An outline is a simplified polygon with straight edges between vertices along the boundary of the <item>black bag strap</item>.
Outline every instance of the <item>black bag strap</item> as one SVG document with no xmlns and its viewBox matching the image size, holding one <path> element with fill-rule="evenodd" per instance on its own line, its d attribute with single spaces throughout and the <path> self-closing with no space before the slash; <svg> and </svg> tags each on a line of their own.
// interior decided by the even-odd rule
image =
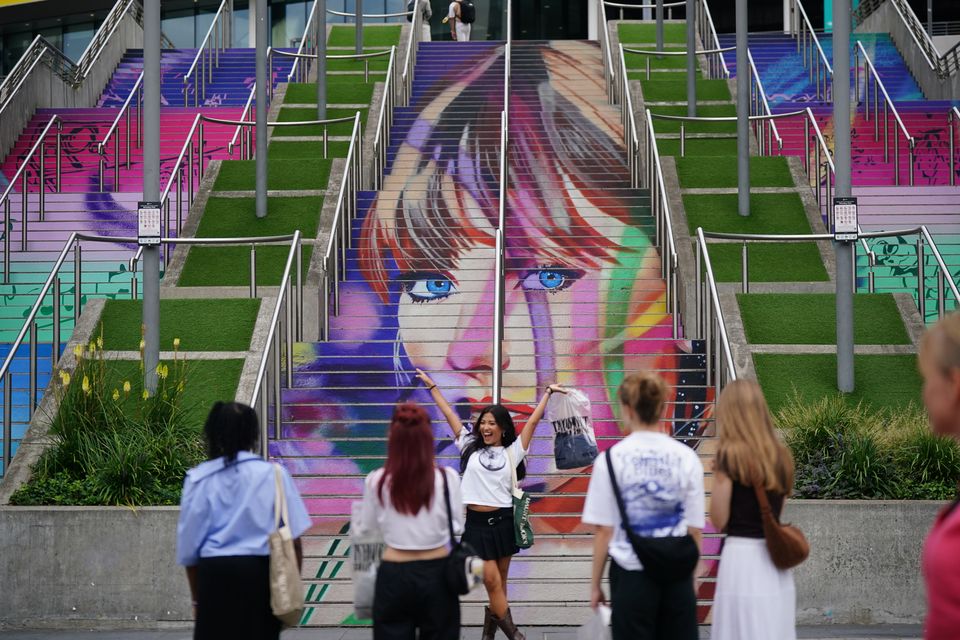
<svg viewBox="0 0 960 640">
<path fill-rule="evenodd" d="M 438 467 L 439 472 L 441 473 L 444 489 L 444 498 L 447 515 L 447 520 L 451 546 L 456 546 L 457 544 L 456 538 L 454 533 L 452 511 L 448 483 L 447 474 L 444 468 Z"/>
<path fill-rule="evenodd" d="M 638 542 L 635 538 L 637 534 L 631 529 L 626 511 L 625 506 L 615 475 L 612 462 L 611 447 L 605 451 L 605 456 L 612 489 L 617 503 L 621 518 L 621 524 L 635 553 L 642 563 L 641 553 Z"/>
</svg>

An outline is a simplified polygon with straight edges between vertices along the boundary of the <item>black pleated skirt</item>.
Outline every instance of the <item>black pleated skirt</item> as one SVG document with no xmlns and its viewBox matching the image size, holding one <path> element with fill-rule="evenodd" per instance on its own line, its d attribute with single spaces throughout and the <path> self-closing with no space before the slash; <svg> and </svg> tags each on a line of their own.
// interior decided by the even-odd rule
<svg viewBox="0 0 960 640">
<path fill-rule="evenodd" d="M 194 640 L 222 640 L 243 638 L 250 640 L 278 640 L 282 623 L 271 613 L 269 578 L 269 556 L 228 556 L 200 559 L 197 570 L 197 615 L 194 634 Z"/>
<path fill-rule="evenodd" d="M 514 555 L 519 552 L 519 548 L 516 544 L 515 537 L 512 506 L 488 512 L 484 512 L 467 509 L 465 526 L 462 541 L 468 543 L 483 560 L 493 560 Z"/>
</svg>

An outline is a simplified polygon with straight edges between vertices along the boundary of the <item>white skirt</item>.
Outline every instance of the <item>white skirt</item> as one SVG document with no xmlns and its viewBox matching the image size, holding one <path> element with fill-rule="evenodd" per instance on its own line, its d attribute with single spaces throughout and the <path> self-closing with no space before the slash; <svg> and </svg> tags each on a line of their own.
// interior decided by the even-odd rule
<svg viewBox="0 0 960 640">
<path fill-rule="evenodd" d="M 779 570 L 773 565 L 766 547 L 765 540 L 739 537 L 727 537 L 721 554 L 712 613 L 711 640 L 795 640 L 795 588 L 792 570 Z"/>
</svg>

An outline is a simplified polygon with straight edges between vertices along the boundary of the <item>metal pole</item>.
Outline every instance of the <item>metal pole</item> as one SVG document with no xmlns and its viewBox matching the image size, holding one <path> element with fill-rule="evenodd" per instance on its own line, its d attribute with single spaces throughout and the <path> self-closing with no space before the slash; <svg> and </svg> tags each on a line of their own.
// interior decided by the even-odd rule
<svg viewBox="0 0 960 640">
<path fill-rule="evenodd" d="M 158 201 L 160 194 L 160 114 L 161 90 L 160 59 L 161 55 L 160 2 L 145 2 L 144 7 L 144 123 L 143 177 L 143 201 Z M 157 384 L 156 368 L 159 363 L 160 287 L 160 266 L 159 245 L 144 246 L 142 262 L 143 297 L 144 389 L 152 394 L 156 392 Z"/>
<path fill-rule="evenodd" d="M 250 258 L 249 262 L 250 270 L 250 287 L 249 285 L 250 298 L 255 298 L 257 294 L 257 288 L 256 277 L 257 273 L 256 258 L 256 245 L 251 243 L 250 250 Z"/>
<path fill-rule="evenodd" d="M 62 284 L 59 276 L 54 279 L 53 288 L 53 298 L 52 319 L 53 323 L 52 330 L 52 367 L 55 367 L 60 356 L 61 342 L 61 292 Z"/>
<path fill-rule="evenodd" d="M 4 471 L 6 474 L 12 459 L 12 388 L 12 374 L 8 368 L 3 380 L 4 392 L 3 425 L 3 459 Z"/>
<path fill-rule="evenodd" d="M 79 321 L 82 303 L 82 251 L 80 241 L 76 239 L 74 249 L 74 318 L 75 324 Z"/>
<path fill-rule="evenodd" d="M 749 112 L 750 90 L 748 52 L 748 15 L 747 0 L 736 0 L 735 11 L 736 37 L 737 101 L 737 149 L 738 183 L 738 213 L 742 216 L 750 216 L 750 181 L 749 148 L 750 135 Z"/>
<path fill-rule="evenodd" d="M 696 69 L 697 65 L 696 56 L 696 23 L 694 17 L 696 4 L 696 0 L 686 0 L 686 12 L 687 82 L 687 117 L 696 117 Z"/>
<path fill-rule="evenodd" d="M 267 214 L 267 88 L 268 81 L 266 51 L 268 46 L 267 15 L 267 0 L 256 0 L 256 81 L 255 112 L 256 124 L 255 177 L 255 209 L 257 218 L 264 218 Z"/>
<path fill-rule="evenodd" d="M 45 158 L 46 154 L 45 149 L 45 144 L 42 140 L 39 149 L 39 177 L 38 181 L 39 193 L 39 220 L 43 221 L 45 217 Z"/>
<path fill-rule="evenodd" d="M 925 263 L 924 238 L 922 234 L 917 238 L 918 276 L 918 282 L 917 286 L 918 298 L 918 308 L 920 317 L 922 322 L 926 323 L 926 308 L 925 285 Z"/>
<path fill-rule="evenodd" d="M 745 240 L 742 245 L 741 265 L 742 269 L 742 287 L 741 289 L 743 294 L 749 294 L 749 267 L 748 244 Z"/>
<path fill-rule="evenodd" d="M 317 120 L 323 120 L 327 118 L 326 112 L 327 96 L 327 43 L 326 39 L 327 25 L 327 19 L 326 0 L 316 0 L 316 6 L 315 12 L 316 18 L 316 26 L 317 60 L 316 64 L 317 84 Z"/>
<path fill-rule="evenodd" d="M 3 279 L 4 283 L 9 283 L 10 279 L 10 225 L 11 219 L 10 212 L 11 204 L 8 198 L 4 203 L 4 227 L 3 240 L 4 264 Z"/>
<path fill-rule="evenodd" d="M 934 36 L 933 35 L 933 0 L 927 0 L 927 32 L 930 37 Z"/>
<path fill-rule="evenodd" d="M 664 31 L 663 0 L 656 0 L 656 47 L 657 51 L 664 51 Z"/>
<path fill-rule="evenodd" d="M 835 150 L 835 170 L 834 195 L 839 198 L 852 196 L 851 165 L 850 65 L 851 0 L 834 0 L 833 7 L 833 111 Z M 850 242 L 835 242 L 836 266 L 837 382 L 839 391 L 850 394 L 854 389 L 854 371 L 853 258 L 854 245 Z M 832 217 L 833 202 L 828 192 L 828 206 Z"/>
<path fill-rule="evenodd" d="M 355 54 L 359 55 L 359 54 L 363 53 L 363 0 L 355 0 L 355 9 L 356 13 L 355 22 Z M 410 37 L 413 37 L 412 32 Z"/>
<path fill-rule="evenodd" d="M 32 418 L 36 403 L 37 391 L 37 326 L 35 321 L 30 321 L 29 338 L 30 342 L 29 349 L 29 363 L 28 388 L 29 398 L 27 406 L 28 410 L 28 418 Z"/>
</svg>

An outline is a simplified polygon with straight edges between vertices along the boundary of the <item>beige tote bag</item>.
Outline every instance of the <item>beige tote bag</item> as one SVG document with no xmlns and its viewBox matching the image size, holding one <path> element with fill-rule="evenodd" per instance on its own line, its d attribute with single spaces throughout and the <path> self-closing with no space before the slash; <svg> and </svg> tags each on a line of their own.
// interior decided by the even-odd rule
<svg viewBox="0 0 960 640">
<path fill-rule="evenodd" d="M 284 626 L 295 626 L 299 624 L 304 606 L 304 592 L 289 522 L 288 509 L 283 483 L 282 469 L 275 463 L 275 530 L 269 535 L 271 608 L 274 615 L 283 622 Z"/>
</svg>

